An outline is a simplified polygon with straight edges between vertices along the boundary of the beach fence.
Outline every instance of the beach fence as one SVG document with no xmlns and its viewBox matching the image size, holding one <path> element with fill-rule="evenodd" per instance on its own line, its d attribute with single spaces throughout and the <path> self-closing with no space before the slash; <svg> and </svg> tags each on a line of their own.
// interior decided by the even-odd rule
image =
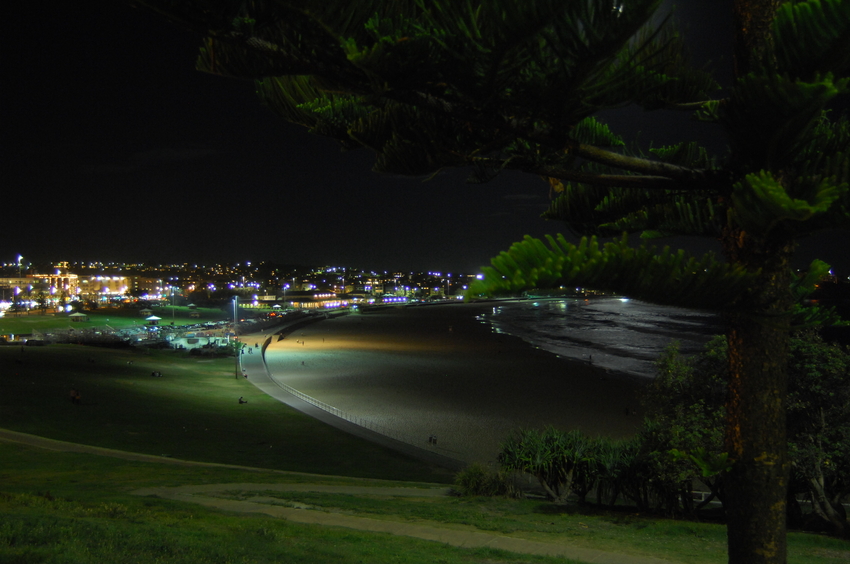
<svg viewBox="0 0 850 564">
<path fill-rule="evenodd" d="M 271 381 L 290 394 L 313 406 L 339 418 L 384 436 L 406 444 L 420 448 L 423 442 L 423 437 L 416 437 L 377 423 L 368 419 L 356 416 L 303 393 L 289 385 L 272 378 L 265 362 L 265 351 L 272 341 L 273 336 L 266 337 L 261 349 L 264 370 Z M 437 437 L 428 437 L 429 451 L 437 451 L 448 458 L 455 459 L 459 453 L 443 448 L 438 447 Z"/>
</svg>

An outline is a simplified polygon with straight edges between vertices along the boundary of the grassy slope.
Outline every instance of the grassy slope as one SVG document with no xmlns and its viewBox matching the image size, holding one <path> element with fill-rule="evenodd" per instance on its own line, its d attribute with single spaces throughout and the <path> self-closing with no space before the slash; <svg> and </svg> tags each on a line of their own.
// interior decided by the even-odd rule
<svg viewBox="0 0 850 564">
<path fill-rule="evenodd" d="M 0 426 L 63 440 L 182 458 L 315 473 L 446 483 L 450 475 L 332 429 L 256 392 L 249 382 L 233 377 L 232 360 L 202 360 L 171 352 L 152 353 L 67 346 L 39 348 L 0 347 Z M 263 517 L 232 517 L 186 504 L 130 496 L 127 492 L 142 486 L 232 482 L 321 481 L 336 482 L 340 479 L 204 468 L 187 468 L 123 461 L 90 455 L 55 453 L 0 443 L 0 507 L 0 562 L 155 561 L 159 556 L 171 562 L 262 562 L 313 561 L 320 545 L 325 561 L 393 562 L 402 553 L 405 561 L 509 562 L 514 556 L 459 550 L 380 535 L 293 525 Z M 561 540 L 598 549 L 650 554 L 677 562 L 725 562 L 725 530 L 721 526 L 647 519 L 623 513 L 594 513 L 532 501 L 438 499 L 427 501 L 359 499 L 350 495 L 286 494 L 282 497 L 318 506 L 394 519 L 432 520 L 456 526 L 472 526 L 531 538 Z M 809 535 L 790 535 L 791 562 L 838 563 L 850 558 L 846 542 Z M 83 405 L 73 406 L 67 397 L 71 385 L 83 391 Z M 236 403 L 239 395 L 249 399 L 247 406 Z M 164 378 L 151 378 L 154 369 L 164 373 Z M 521 562 L 539 561 L 522 556 Z"/>
<path fill-rule="evenodd" d="M 101 564 L 105 562 L 191 564 L 329 562 L 366 562 L 380 564 L 393 562 L 466 564 L 487 562 L 493 564 L 520 562 L 554 563 L 560 560 L 510 554 L 484 549 L 458 549 L 431 542 L 388 535 L 306 525 L 255 515 L 232 515 L 189 504 L 153 498 L 132 496 L 126 493 L 140 485 L 238 481 L 253 478 L 271 481 L 282 478 L 278 475 L 220 469 L 186 468 L 131 462 L 85 454 L 55 453 L 16 445 L 0 444 L 0 479 L 4 485 L 0 494 L 0 563 L 36 563 Z"/>
<path fill-rule="evenodd" d="M 19 445 L 0 443 L 0 562 L 151 562 L 161 558 L 169 562 L 461 562 L 498 564 L 504 562 L 564 562 L 481 550 L 464 550 L 379 534 L 306 526 L 257 515 L 234 516 L 185 503 L 128 494 L 139 487 L 210 483 L 248 482 L 265 483 L 295 482 L 352 483 L 352 479 L 145 463 L 77 453 L 52 452 Z M 643 554 L 690 564 L 725 563 L 725 528 L 718 525 L 653 519 L 627 513 L 581 511 L 574 506 L 558 507 L 541 501 L 470 498 L 427 498 L 417 499 L 292 492 L 252 492 L 329 510 L 411 522 L 436 522 L 452 528 L 475 528 L 523 538 L 552 541 L 629 554 Z M 790 564 L 836 564 L 847 561 L 850 551 L 846 541 L 794 533 L 789 538 Z M 373 485 L 387 485 L 376 481 L 366 481 Z"/>
<path fill-rule="evenodd" d="M 0 427 L 72 442 L 192 460 L 197 460 L 316 473 L 437 482 L 451 481 L 450 473 L 353 437 L 317 421 L 265 395 L 244 379 L 234 379 L 233 359 L 202 359 L 173 351 L 152 351 L 148 355 L 132 349 L 102 349 L 69 345 L 41 347 L 0 347 Z M 72 387 L 81 391 L 82 405 L 72 405 L 68 395 Z M 150 377 L 155 370 L 163 374 L 162 378 Z M 250 403 L 238 405 L 240 395 Z"/>
</svg>

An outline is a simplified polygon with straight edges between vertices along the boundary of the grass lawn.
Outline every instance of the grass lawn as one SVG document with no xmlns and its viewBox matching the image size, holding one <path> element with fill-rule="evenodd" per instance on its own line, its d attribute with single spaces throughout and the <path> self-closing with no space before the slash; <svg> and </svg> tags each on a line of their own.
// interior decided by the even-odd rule
<svg viewBox="0 0 850 564">
<path fill-rule="evenodd" d="M 66 564 L 139 563 L 166 562 L 170 564 L 258 564 L 359 562 L 380 564 L 399 563 L 493 564 L 528 563 L 553 564 L 565 560 L 516 554 L 487 549 L 463 549 L 432 542 L 384 534 L 300 524 L 258 515 L 235 515 L 207 509 L 193 504 L 130 495 L 126 492 L 142 485 L 254 479 L 275 480 L 279 475 L 216 469 L 199 469 L 131 462 L 85 454 L 57 453 L 0 443 L 0 562 L 21 564 L 46 562 Z"/>
<path fill-rule="evenodd" d="M 0 562 L 215 562 L 432 562 L 490 564 L 514 562 L 565 562 L 559 559 L 510 554 L 493 550 L 452 548 L 441 544 L 373 533 L 298 524 L 259 515 L 234 515 L 188 503 L 129 495 L 135 488 L 194 484 L 302 482 L 336 484 L 379 485 L 379 478 L 412 485 L 450 482 L 451 474 L 335 430 L 259 393 L 249 382 L 233 377 L 233 359 L 202 359 L 174 351 L 144 351 L 60 345 L 44 347 L 0 347 L 0 427 L 73 442 L 187 459 L 310 473 L 314 475 L 181 466 L 121 460 L 89 454 L 55 452 L 0 442 Z M 543 501 L 478 498 L 407 498 L 280 491 L 249 494 L 276 498 L 282 503 L 304 503 L 320 510 L 458 528 L 492 531 L 499 534 L 698 564 L 725 563 L 725 528 L 721 525 L 654 519 L 627 512 L 599 512 L 570 505 L 559 507 Z M 850 545 L 845 541 L 809 534 L 790 534 L 789 561 L 794 564 L 834 564 L 850 561 Z M 68 398 L 72 386 L 82 391 L 82 405 L 73 405 Z M 236 486 L 229 495 L 238 498 L 245 496 Z M 163 378 L 150 377 L 152 371 L 162 372 Z M 241 395 L 250 403 L 238 405 Z"/>
<path fill-rule="evenodd" d="M 110 448 L 186 459 L 315 473 L 440 482 L 451 481 L 451 473 L 349 435 L 305 415 L 261 393 L 247 380 L 234 378 L 233 358 L 205 359 L 177 351 L 146 351 L 135 349 L 111 349 L 70 345 L 52 345 L 45 347 L 28 347 L 0 346 L 0 427 L 56 439 Z M 71 404 L 70 389 L 80 390 L 82 405 Z M 244 406 L 237 403 L 240 395 L 249 401 Z M 162 378 L 151 377 L 153 371 L 162 372 Z"/>
<path fill-rule="evenodd" d="M 20 445 L 0 443 L 0 562 L 39 562 L 98 563 L 105 562 L 251 563 L 294 562 L 434 562 L 479 564 L 568 562 L 562 559 L 517 555 L 488 549 L 459 549 L 440 544 L 382 534 L 299 524 L 255 514 L 231 514 L 177 501 L 128 494 L 139 487 L 197 484 L 316 482 L 339 485 L 391 485 L 372 480 L 366 482 L 343 478 L 245 471 L 223 468 L 185 467 L 123 460 L 86 454 L 47 451 Z M 582 511 L 573 506 L 559 507 L 537 500 L 515 500 L 480 498 L 403 498 L 380 496 L 260 491 L 249 494 L 275 497 L 283 502 L 307 504 L 318 510 L 460 529 L 493 531 L 503 535 L 658 558 L 687 564 L 719 564 L 725 562 L 725 528 L 720 525 L 654 519 L 628 513 Z M 808 534 L 790 534 L 789 539 L 789 564 L 839 564 L 850 558 L 850 547 L 845 541 Z M 245 496 L 234 486 L 232 497 Z"/>
<path fill-rule="evenodd" d="M 81 322 L 71 322 L 68 313 L 40 314 L 40 310 L 34 310 L 29 314 L 7 314 L 0 318 L 0 335 L 15 334 L 30 334 L 34 331 L 44 332 L 53 329 L 66 329 L 70 327 L 81 329 L 109 326 L 118 329 L 145 325 L 144 318 L 136 308 L 117 308 L 109 307 L 85 312 L 90 320 Z M 158 306 L 152 310 L 155 315 L 162 318 L 161 325 L 173 324 L 177 326 L 224 320 L 232 320 L 232 309 L 198 308 L 190 309 L 184 306 Z M 193 312 L 199 317 L 190 317 Z"/>
</svg>

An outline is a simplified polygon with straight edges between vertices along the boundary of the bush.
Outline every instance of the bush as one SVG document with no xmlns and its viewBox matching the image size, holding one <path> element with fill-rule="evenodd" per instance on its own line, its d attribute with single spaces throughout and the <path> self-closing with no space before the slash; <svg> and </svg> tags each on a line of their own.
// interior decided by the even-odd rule
<svg viewBox="0 0 850 564">
<path fill-rule="evenodd" d="M 195 348 L 189 349 L 189 355 L 194 356 L 212 357 L 219 358 L 233 356 L 233 351 L 231 347 L 217 347 L 209 348 L 197 347 Z"/>
<path fill-rule="evenodd" d="M 823 341 L 817 333 L 807 330 L 792 335 L 789 349 L 786 423 L 791 467 L 788 502 L 790 526 L 829 530 L 835 535 L 850 537 L 850 525 L 842 503 L 850 494 L 850 378 L 850 348 Z M 673 344 L 658 361 L 658 376 L 646 394 L 647 420 L 641 433 L 644 451 L 651 457 L 656 483 L 662 487 L 661 495 L 666 498 L 664 510 L 675 511 L 675 489 L 695 480 L 701 480 L 717 498 L 723 500 L 723 469 L 727 464 L 723 452 L 723 434 L 725 382 L 727 378 L 726 345 L 723 338 L 711 341 L 702 353 L 692 358 L 683 358 Z M 689 507 L 682 495 L 682 511 L 688 515 L 699 509 Z M 798 496 L 807 500 L 810 513 L 805 515 Z"/>
<path fill-rule="evenodd" d="M 497 496 L 515 498 L 522 498 L 522 493 L 512 474 L 502 471 L 495 471 L 480 463 L 473 463 L 461 471 L 455 476 L 453 489 L 456 494 L 462 496 L 482 496 L 493 497 Z"/>
</svg>

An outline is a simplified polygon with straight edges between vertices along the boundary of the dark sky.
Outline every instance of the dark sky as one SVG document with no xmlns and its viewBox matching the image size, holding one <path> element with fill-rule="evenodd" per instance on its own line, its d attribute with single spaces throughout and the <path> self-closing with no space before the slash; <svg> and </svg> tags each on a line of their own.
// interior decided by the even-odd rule
<svg viewBox="0 0 850 564">
<path fill-rule="evenodd" d="M 270 113 L 253 94 L 253 83 L 222 79 L 193 70 L 199 38 L 148 13 L 114 1 L 101 0 L 73 3 L 36 0 L 16 3 L 6 10 L 0 130 L 4 139 L 1 262 L 13 261 L 19 253 L 31 260 L 81 260 L 208 263 L 270 260 L 283 263 L 332 264 L 380 270 L 474 271 L 526 234 L 538 236 L 563 230 L 561 225 L 539 219 L 548 202 L 548 184 L 528 175 L 508 174 L 486 185 L 465 185 L 465 172 L 446 173 L 431 181 L 383 176 L 370 172 L 373 156 L 365 151 L 341 152 L 334 142 L 309 134 Z M 714 22 L 732 1 L 683 3 L 682 15 L 690 20 L 696 50 L 725 55 L 730 41 L 727 24 Z M 629 112 L 611 117 L 615 128 L 642 129 L 642 138 L 672 142 L 691 123 L 679 120 L 653 135 L 651 114 Z M 827 249 L 817 242 L 822 259 L 847 264 L 850 250 L 845 233 L 839 246 Z"/>
</svg>

